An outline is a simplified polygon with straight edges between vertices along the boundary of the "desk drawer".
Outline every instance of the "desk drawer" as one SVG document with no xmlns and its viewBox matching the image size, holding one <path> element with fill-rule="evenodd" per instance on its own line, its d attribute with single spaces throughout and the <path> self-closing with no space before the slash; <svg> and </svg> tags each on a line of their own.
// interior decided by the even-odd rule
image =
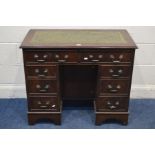
<svg viewBox="0 0 155 155">
<path fill-rule="evenodd" d="M 129 80 L 100 80 L 99 85 L 99 93 L 100 95 L 109 94 L 128 94 L 129 90 L 129 86 L 130 84 Z"/>
<path fill-rule="evenodd" d="M 79 50 L 81 51 L 80 56 L 80 62 L 85 63 L 95 62 L 106 63 L 112 63 L 116 64 L 123 63 L 132 63 L 133 61 L 134 56 L 134 52 L 130 51 L 131 50 L 115 49 L 99 49 L 95 50 L 96 49 L 92 50 Z"/>
<path fill-rule="evenodd" d="M 26 63 L 27 64 L 31 63 L 34 64 L 48 64 L 52 62 L 53 60 L 53 54 L 51 52 L 41 51 L 30 51 L 28 52 L 24 52 L 24 60 Z"/>
<path fill-rule="evenodd" d="M 97 99 L 95 103 L 96 105 L 96 110 L 100 112 L 114 112 L 118 111 L 122 112 L 124 111 L 128 111 L 128 97 L 101 97 L 97 98 Z"/>
<path fill-rule="evenodd" d="M 53 54 L 53 61 L 59 63 L 74 63 L 78 62 L 78 54 L 74 51 L 70 52 L 72 51 L 66 52 L 68 51 L 61 51 L 59 52 L 60 51 L 56 52 Z"/>
<path fill-rule="evenodd" d="M 104 53 L 104 62 L 110 63 L 108 62 L 112 63 L 116 63 L 114 64 L 121 63 L 132 63 L 134 55 L 134 53 L 132 52 L 125 51 L 119 50 L 121 51 L 117 50 L 119 51 L 113 51 Z"/>
<path fill-rule="evenodd" d="M 112 65 L 100 65 L 99 68 L 99 76 L 103 78 L 129 78 L 132 74 L 132 66 L 126 65 L 114 65 L 116 66 Z"/>
<path fill-rule="evenodd" d="M 28 86 L 28 93 L 45 93 L 43 94 L 48 93 L 53 94 L 57 94 L 58 89 L 57 84 L 57 80 L 27 80 Z"/>
<path fill-rule="evenodd" d="M 81 53 L 80 58 L 80 62 L 85 63 L 90 63 L 94 62 L 95 63 L 100 62 L 104 62 L 104 54 L 102 53 L 93 53 L 95 52 L 91 53 L 92 52 L 88 53 Z"/>
<path fill-rule="evenodd" d="M 29 99 L 29 103 L 28 107 L 29 105 L 29 110 L 32 111 L 53 111 L 57 112 L 55 111 L 60 111 L 60 105 L 58 97 L 54 96 L 52 97 L 48 97 L 42 96 L 40 97 L 30 97 Z"/>
<path fill-rule="evenodd" d="M 26 73 L 27 77 L 34 78 L 32 77 L 41 78 L 55 78 L 57 77 L 58 67 L 56 65 L 44 66 L 38 65 L 34 65 L 36 66 L 26 66 Z"/>
</svg>

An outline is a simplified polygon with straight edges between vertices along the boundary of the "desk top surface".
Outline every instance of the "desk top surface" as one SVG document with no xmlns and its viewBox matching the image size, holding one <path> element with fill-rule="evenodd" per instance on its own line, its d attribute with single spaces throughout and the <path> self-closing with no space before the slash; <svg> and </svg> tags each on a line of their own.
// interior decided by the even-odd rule
<svg viewBox="0 0 155 155">
<path fill-rule="evenodd" d="M 136 44 L 134 42 L 126 30 L 115 30 L 95 29 L 68 29 L 33 29 L 29 31 L 21 45 L 21 48 L 137 48 Z"/>
</svg>

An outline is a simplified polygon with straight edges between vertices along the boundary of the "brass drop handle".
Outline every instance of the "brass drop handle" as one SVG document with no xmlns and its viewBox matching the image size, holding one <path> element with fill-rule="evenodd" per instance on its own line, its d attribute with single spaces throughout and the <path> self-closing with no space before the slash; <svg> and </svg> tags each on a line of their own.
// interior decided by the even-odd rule
<svg viewBox="0 0 155 155">
<path fill-rule="evenodd" d="M 42 92 L 46 92 L 49 88 L 50 86 L 47 84 L 45 85 L 43 89 L 40 89 L 42 87 L 38 84 L 37 86 L 36 84 L 36 88 L 39 89 L 41 90 L 38 91 Z"/>
<path fill-rule="evenodd" d="M 111 105 L 112 103 L 109 101 L 107 101 L 107 105 Z"/>
<path fill-rule="evenodd" d="M 99 62 L 99 60 L 95 60 L 97 59 L 91 61 L 95 62 Z"/>
<path fill-rule="evenodd" d="M 117 107 L 110 102 L 111 101 L 107 101 L 107 104 L 110 109 L 115 109 Z"/>
<path fill-rule="evenodd" d="M 39 69 L 35 69 L 35 73 L 37 73 L 39 77 L 43 77 L 47 75 L 43 74 L 41 74 Z M 48 69 L 46 69 L 42 72 L 44 73 L 48 73 Z"/>
<path fill-rule="evenodd" d="M 119 104 L 119 101 L 114 102 L 116 103 L 112 103 L 109 101 L 107 101 L 107 104 L 110 109 L 116 109 Z"/>
<path fill-rule="evenodd" d="M 45 62 L 45 60 L 43 59 L 37 59 L 37 62 Z"/>
<path fill-rule="evenodd" d="M 113 69 L 110 69 L 109 71 L 112 75 L 110 76 L 115 77 L 120 77 L 123 72 L 123 70 L 121 69 L 118 70 L 116 74 L 115 73 Z M 113 75 L 113 73 L 114 73 L 114 74 Z"/>
<path fill-rule="evenodd" d="M 42 105 L 42 102 L 40 101 L 38 101 L 37 104 L 40 105 L 41 108 L 45 108 L 49 106 L 46 106 L 50 104 L 50 103 L 48 100 L 45 104 L 47 105 Z"/>
<path fill-rule="evenodd" d="M 67 61 L 63 59 L 62 60 L 58 60 L 58 62 L 62 63 Z"/>
<path fill-rule="evenodd" d="M 111 53 L 110 58 L 111 58 L 113 63 L 120 63 L 124 56 L 123 55 L 123 54 L 120 55 L 118 60 L 116 60 L 114 55 L 112 54 Z"/>
<path fill-rule="evenodd" d="M 47 73 L 48 73 L 48 69 L 46 69 L 42 72 Z"/>
<path fill-rule="evenodd" d="M 121 62 L 119 60 L 115 60 L 115 56 L 112 54 L 111 53 L 110 57 L 112 60 L 112 62 L 117 63 Z"/>
<path fill-rule="evenodd" d="M 46 54 L 42 56 L 44 57 L 42 58 L 47 59 L 48 57 L 48 55 Z"/>
<path fill-rule="evenodd" d="M 115 104 L 116 105 L 118 106 L 120 104 L 119 101 L 116 101 Z"/>
<path fill-rule="evenodd" d="M 46 101 L 46 103 L 44 104 L 49 105 L 50 103 L 50 101 Z"/>
<path fill-rule="evenodd" d="M 103 58 L 103 55 L 99 55 L 98 57 L 99 59 Z"/>
<path fill-rule="evenodd" d="M 113 89 L 113 86 L 109 84 L 108 87 L 109 92 L 114 93 L 118 92 L 118 90 L 122 87 L 119 85 L 117 85 L 116 89 Z"/>
<path fill-rule="evenodd" d="M 46 108 L 47 106 L 46 105 L 42 105 L 42 102 L 40 101 L 39 100 L 37 104 L 40 105 L 40 108 Z"/>
<path fill-rule="evenodd" d="M 67 54 L 63 57 L 66 59 L 70 58 L 69 57 L 69 55 Z"/>
<path fill-rule="evenodd" d="M 116 109 L 116 106 L 112 105 L 108 107 L 111 109 Z"/>
<path fill-rule="evenodd" d="M 42 105 L 39 107 L 43 108 L 47 108 L 49 106 L 45 105 Z"/>
<path fill-rule="evenodd" d="M 35 53 L 34 58 L 35 58 L 37 62 L 45 62 L 46 60 L 45 59 L 47 59 L 48 55 L 47 54 L 43 55 L 43 57 L 44 59 L 37 59 L 40 57 L 36 54 Z"/>
<path fill-rule="evenodd" d="M 57 58 L 58 60 L 59 57 L 58 53 L 57 55 L 56 53 L 55 58 Z"/>
<path fill-rule="evenodd" d="M 93 55 L 89 55 L 89 58 L 93 58 L 94 56 Z"/>
<path fill-rule="evenodd" d="M 38 101 L 37 104 L 40 105 L 42 104 L 41 101 Z"/>
</svg>

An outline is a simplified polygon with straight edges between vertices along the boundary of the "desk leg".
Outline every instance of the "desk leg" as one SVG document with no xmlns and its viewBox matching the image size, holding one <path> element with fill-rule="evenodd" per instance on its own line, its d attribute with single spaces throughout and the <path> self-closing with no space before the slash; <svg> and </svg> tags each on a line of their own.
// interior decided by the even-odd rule
<svg viewBox="0 0 155 155">
<path fill-rule="evenodd" d="M 52 122 L 57 125 L 61 125 L 61 113 L 28 113 L 28 121 L 29 125 L 33 125 L 38 122 L 41 121 L 48 121 Z"/>
</svg>

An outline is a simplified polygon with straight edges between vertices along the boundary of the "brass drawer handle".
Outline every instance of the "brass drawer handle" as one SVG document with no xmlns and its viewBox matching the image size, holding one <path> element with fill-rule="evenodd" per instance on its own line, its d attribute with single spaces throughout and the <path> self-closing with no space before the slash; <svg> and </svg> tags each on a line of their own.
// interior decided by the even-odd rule
<svg viewBox="0 0 155 155">
<path fill-rule="evenodd" d="M 36 54 L 34 54 L 34 58 L 37 59 L 39 56 Z"/>
<path fill-rule="evenodd" d="M 123 55 L 123 54 L 120 55 L 118 59 L 119 60 L 116 60 L 114 55 L 112 54 L 111 53 L 110 58 L 111 58 L 113 63 L 120 63 L 124 56 Z"/>
<path fill-rule="evenodd" d="M 49 105 L 50 103 L 50 101 L 48 101 L 44 104 Z"/>
<path fill-rule="evenodd" d="M 110 89 L 109 92 L 114 93 L 118 92 L 118 90 L 116 89 Z"/>
<path fill-rule="evenodd" d="M 121 87 L 122 86 L 118 85 L 117 86 L 115 90 L 112 85 L 109 84 L 108 87 L 109 92 L 114 93 L 118 92 Z"/>
<path fill-rule="evenodd" d="M 120 104 L 119 101 L 116 101 L 115 104 L 116 105 L 118 106 Z"/>
<path fill-rule="evenodd" d="M 47 76 L 44 74 L 39 73 L 41 72 L 39 69 L 35 69 L 35 73 L 37 73 L 37 76 L 42 77 Z M 45 73 L 48 73 L 48 69 L 46 69 L 42 72 Z"/>
<path fill-rule="evenodd" d="M 37 104 L 40 105 L 42 104 L 41 101 L 38 101 Z"/>
<path fill-rule="evenodd" d="M 112 103 L 109 101 L 107 101 L 107 105 L 112 105 L 114 103 Z M 118 102 L 120 101 L 116 101 L 114 104 L 117 105 L 121 104 Z"/>
<path fill-rule="evenodd" d="M 120 77 L 122 75 L 116 74 L 112 74 L 112 77 Z"/>
<path fill-rule="evenodd" d="M 93 58 L 94 56 L 93 55 L 89 55 L 89 58 Z"/>
<path fill-rule="evenodd" d="M 122 75 L 123 71 L 122 69 L 119 69 L 115 75 L 115 72 L 113 69 L 110 69 L 109 72 L 110 73 L 113 75 L 110 76 L 115 77 L 120 77 Z M 114 73 L 114 74 L 113 74 L 113 73 Z"/>
<path fill-rule="evenodd" d="M 38 84 L 37 86 L 36 84 L 36 88 L 41 90 L 38 91 L 41 92 L 47 92 L 47 90 L 48 90 L 50 86 L 48 84 L 44 86 L 44 89 L 39 89 L 42 87 Z"/>
<path fill-rule="evenodd" d="M 48 58 L 48 55 L 46 53 L 43 57 L 44 59 Z"/>
<path fill-rule="evenodd" d="M 99 59 L 103 58 L 103 55 L 99 55 L 98 57 Z"/>
<path fill-rule="evenodd" d="M 39 77 L 45 77 L 47 75 L 42 74 L 38 74 Z"/>
<path fill-rule="evenodd" d="M 57 61 L 61 63 L 66 62 L 66 60 L 59 60 Z"/>
<path fill-rule="evenodd" d="M 55 56 L 55 58 L 59 59 L 57 58 L 61 57 L 57 54 Z"/>
<path fill-rule="evenodd" d="M 47 108 L 49 106 L 43 105 L 41 105 L 40 108 Z"/>
<path fill-rule="evenodd" d="M 117 107 L 113 105 L 109 106 L 110 109 L 116 109 Z"/>
<path fill-rule="evenodd" d="M 99 60 L 91 60 L 94 62 L 99 62 Z"/>
<path fill-rule="evenodd" d="M 110 109 L 116 109 L 119 104 L 119 101 L 114 102 L 116 103 L 112 103 L 109 101 L 107 101 L 107 104 Z"/>
<path fill-rule="evenodd" d="M 114 60 L 111 62 L 116 63 L 120 63 L 120 60 Z"/>
<path fill-rule="evenodd" d="M 40 101 L 38 101 L 37 104 L 39 105 L 44 104 Z M 46 101 L 45 105 L 46 103 L 46 106 L 50 104 L 50 101 Z"/>
<path fill-rule="evenodd" d="M 45 62 L 47 60 L 41 59 L 39 59 L 35 61 L 39 62 Z"/>
<path fill-rule="evenodd" d="M 63 57 L 66 59 L 70 58 L 69 57 L 69 55 L 67 54 Z"/>
<path fill-rule="evenodd" d="M 47 73 L 48 73 L 48 69 L 46 69 L 42 72 Z"/>
<path fill-rule="evenodd" d="M 39 92 L 47 92 L 47 89 L 40 89 Z"/>
<path fill-rule="evenodd" d="M 36 54 L 34 56 L 34 60 L 35 58 L 37 62 L 45 62 L 48 57 L 48 55 L 47 54 L 43 55 L 43 59 L 39 59 L 38 60 L 39 56 L 40 55 Z"/>
</svg>

